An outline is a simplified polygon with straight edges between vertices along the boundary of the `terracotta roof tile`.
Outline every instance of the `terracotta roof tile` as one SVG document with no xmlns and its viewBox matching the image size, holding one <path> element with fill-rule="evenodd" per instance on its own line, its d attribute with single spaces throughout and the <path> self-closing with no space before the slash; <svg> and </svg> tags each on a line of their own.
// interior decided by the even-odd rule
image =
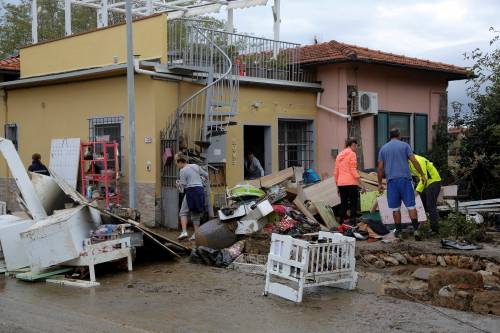
<svg viewBox="0 0 500 333">
<path fill-rule="evenodd" d="M 0 70 L 17 71 L 21 70 L 20 69 L 20 61 L 19 56 L 13 56 L 15 57 L 11 57 L 0 60 Z"/>
<path fill-rule="evenodd" d="M 304 65 L 309 64 L 328 63 L 352 61 L 369 62 L 381 63 L 443 72 L 457 74 L 463 76 L 467 76 L 467 71 L 465 68 L 448 64 L 426 60 L 404 56 L 366 48 L 355 45 L 346 44 L 333 40 L 329 42 L 313 45 L 304 46 L 300 48 L 300 63 Z"/>
</svg>

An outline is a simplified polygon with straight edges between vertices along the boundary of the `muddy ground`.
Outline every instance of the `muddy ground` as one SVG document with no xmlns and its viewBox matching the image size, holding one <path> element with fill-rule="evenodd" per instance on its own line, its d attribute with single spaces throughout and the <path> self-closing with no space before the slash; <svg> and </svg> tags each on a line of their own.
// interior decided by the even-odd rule
<svg viewBox="0 0 500 333">
<path fill-rule="evenodd" d="M 374 294 L 371 281 L 361 281 L 359 290 L 352 292 L 325 287 L 312 290 L 306 293 L 302 304 L 298 305 L 273 296 L 263 297 L 264 277 L 222 269 L 191 264 L 185 258 L 177 262 L 156 262 L 136 265 L 133 272 L 97 272 L 101 286 L 90 290 L 52 285 L 43 282 L 30 284 L 0 275 L 0 332 L 253 332 L 476 332 L 472 328 L 439 314 L 434 308 L 407 301 Z M 498 332 L 500 328 L 500 318 L 440 308 L 445 313 L 468 322 L 490 332 Z"/>
</svg>

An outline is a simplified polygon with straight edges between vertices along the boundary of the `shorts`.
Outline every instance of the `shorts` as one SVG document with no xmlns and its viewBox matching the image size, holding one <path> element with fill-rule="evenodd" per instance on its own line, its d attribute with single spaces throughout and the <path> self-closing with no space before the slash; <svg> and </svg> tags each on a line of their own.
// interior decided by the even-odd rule
<svg viewBox="0 0 500 333">
<path fill-rule="evenodd" d="M 415 194 L 412 180 L 409 178 L 396 178 L 388 180 L 387 185 L 387 195 L 388 205 L 390 209 L 394 211 L 399 211 L 401 204 L 402 200 L 407 209 L 415 209 L 416 204 L 415 201 Z"/>
<path fill-rule="evenodd" d="M 198 213 L 194 213 L 190 212 L 189 207 L 187 203 L 187 197 L 188 196 L 184 195 L 179 213 L 180 218 L 181 217 L 190 217 L 191 221 L 194 225 L 199 226 L 200 224 L 200 214 Z"/>
</svg>

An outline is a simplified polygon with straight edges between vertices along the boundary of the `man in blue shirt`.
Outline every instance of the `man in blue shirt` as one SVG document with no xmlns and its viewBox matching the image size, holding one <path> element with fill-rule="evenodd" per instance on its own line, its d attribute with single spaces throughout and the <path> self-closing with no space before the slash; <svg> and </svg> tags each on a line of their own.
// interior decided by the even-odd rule
<svg viewBox="0 0 500 333">
<path fill-rule="evenodd" d="M 417 240 L 421 238 L 418 230 L 419 226 L 415 201 L 415 195 L 408 160 L 410 161 L 421 176 L 422 182 L 426 183 L 427 179 L 414 155 L 410 146 L 406 143 L 400 140 L 401 135 L 399 128 L 393 128 L 390 132 L 390 141 L 381 148 L 378 159 L 378 186 L 381 193 L 384 191 L 382 180 L 385 174 L 387 181 L 387 194 L 388 206 L 393 212 L 394 221 L 396 225 L 396 236 L 400 236 L 402 231 L 400 206 L 402 200 L 408 210 L 414 230 L 414 235 Z"/>
</svg>

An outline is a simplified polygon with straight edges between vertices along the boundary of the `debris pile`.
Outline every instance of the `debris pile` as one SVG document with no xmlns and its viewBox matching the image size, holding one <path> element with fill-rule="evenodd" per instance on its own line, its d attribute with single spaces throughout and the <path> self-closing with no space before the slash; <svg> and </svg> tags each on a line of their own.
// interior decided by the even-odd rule
<svg viewBox="0 0 500 333">
<path fill-rule="evenodd" d="M 49 168 L 51 176 L 33 173 L 27 174 L 18 155 L 10 141 L 0 138 L 0 148 L 16 181 L 20 194 L 17 199 L 23 211 L 0 215 L 0 271 L 16 278 L 29 281 L 45 280 L 60 274 L 67 274 L 71 276 L 73 272 L 80 272 L 79 277 L 89 275 L 92 283 L 77 280 L 65 281 L 63 275 L 55 278 L 59 284 L 89 286 L 99 285 L 95 280 L 94 265 L 123 259 L 127 259 L 127 269 L 131 270 L 136 248 L 147 245 L 157 247 L 165 251 L 170 256 L 179 257 L 178 253 L 187 252 L 187 248 L 147 228 L 136 221 L 140 215 L 136 210 L 121 207 L 115 204 L 109 210 L 96 201 L 91 202 L 76 190 L 76 176 L 78 172 L 78 163 L 73 163 L 70 168 L 64 163 L 56 164 L 54 169 Z M 79 149 L 74 149 L 67 154 L 79 155 Z M 59 146 L 57 153 L 62 152 Z M 63 148 L 71 145 L 62 145 Z"/>
</svg>

